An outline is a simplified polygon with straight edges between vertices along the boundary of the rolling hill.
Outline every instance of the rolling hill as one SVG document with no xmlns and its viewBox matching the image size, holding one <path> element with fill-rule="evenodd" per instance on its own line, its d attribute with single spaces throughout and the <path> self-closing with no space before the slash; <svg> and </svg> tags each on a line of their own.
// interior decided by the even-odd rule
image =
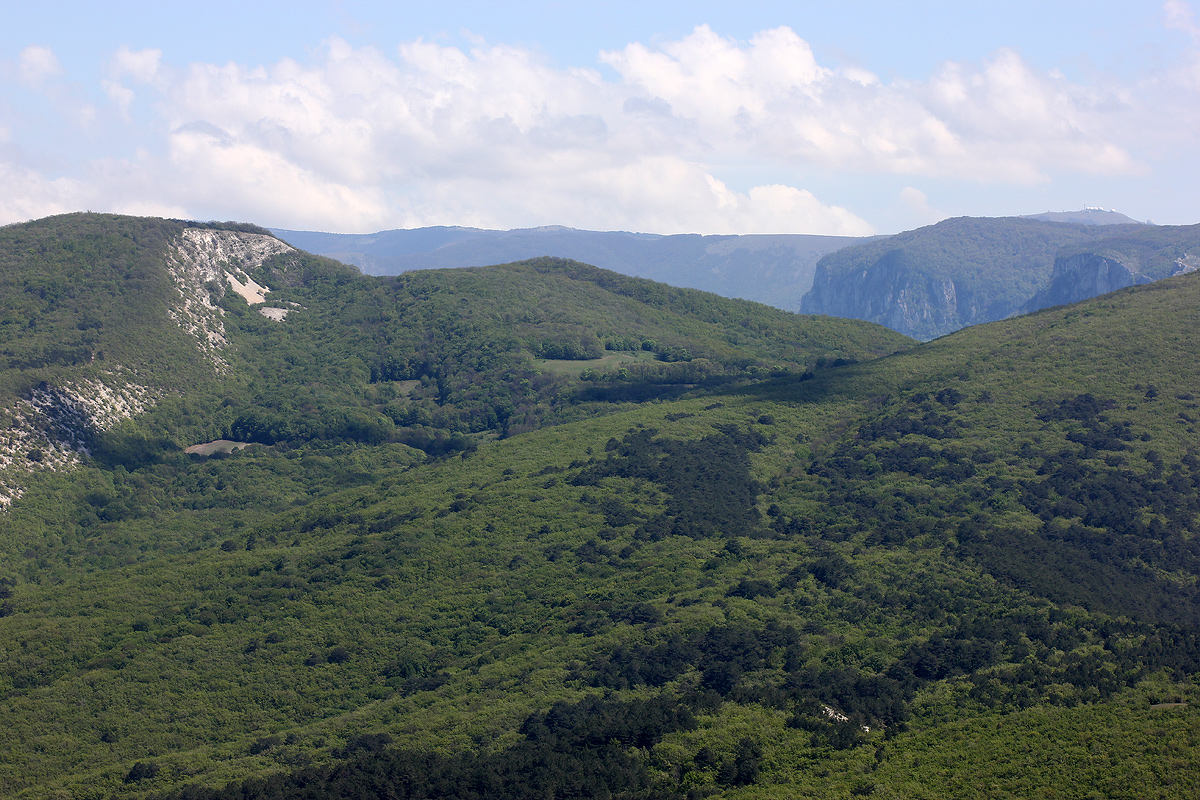
<svg viewBox="0 0 1200 800">
<path fill-rule="evenodd" d="M 17 364 L 3 374 L 17 405 L 38 389 L 134 374 L 157 393 L 67 469 L 30 469 L 0 522 L 0 719 L 8 738 L 0 756 L 0 797 L 800 797 L 1190 796 L 1200 784 L 1200 595 L 1198 419 L 1200 276 L 1189 274 L 966 330 L 920 345 L 865 322 L 807 318 L 549 258 L 479 270 L 438 270 L 376 280 L 273 243 L 256 229 L 77 215 L 0 230 L 0 244 L 20 240 L 4 304 L 43 302 L 13 269 L 83 291 L 80 263 L 109 278 L 83 307 L 62 302 L 38 316 L 45 354 L 60 337 L 70 358 Z M 225 342 L 215 351 L 180 319 L 171 270 L 189 240 L 220 242 L 217 274 L 202 283 Z M 254 443 L 229 455 L 187 456 L 180 445 L 220 434 Z M 148 290 L 141 338 L 120 339 L 117 310 Z M 85 309 L 105 324 L 79 328 Z"/>
<path fill-rule="evenodd" d="M 266 444 L 317 439 L 408 442 L 427 450 L 468 446 L 470 434 L 506 435 L 575 415 L 599 413 L 624 401 L 682 393 L 697 385 L 754 379 L 773 370 L 805 370 L 841 360 L 856 360 L 907 346 L 906 340 L 880 328 L 796 315 L 552 259 L 491 269 L 427 273 L 392 279 L 367 278 L 348 266 L 296 250 L 259 228 L 77 213 L 0 229 L 4 317 L 0 319 L 1 403 L 12 424 L 0 450 L 0 482 L 8 499 L 21 492 L 22 475 L 75 462 L 81 452 L 98 449 L 116 459 L 152 458 L 159 449 L 228 436 Z"/>
<path fill-rule="evenodd" d="M 1114 226 L 1124 226 L 1132 238 L 1171 239 L 1176 233 L 1159 232 L 1116 211 L 1087 208 L 1074 212 L 1054 212 L 998 219 L 962 218 L 891 236 L 857 238 L 807 235 L 663 235 L 579 230 L 557 226 L 503 231 L 456 227 L 434 227 L 361 234 L 336 234 L 277 229 L 272 232 L 294 245 L 356 266 L 372 275 L 393 275 L 414 270 L 488 265 L 544 256 L 574 259 L 625 274 L 765 303 L 783 309 L 873 321 L 924 340 L 964 327 L 1051 305 L 1083 299 L 1118 288 L 1163 277 L 1162 269 L 1139 270 L 1138 255 L 1124 249 L 1109 268 L 1081 261 L 1057 263 L 1056 256 L 1084 243 L 1113 237 Z"/>
<path fill-rule="evenodd" d="M 334 234 L 276 229 L 273 233 L 295 246 L 357 266 L 370 275 L 395 275 L 414 270 L 490 265 L 546 256 L 573 259 L 628 275 L 759 302 L 791 311 L 799 310 L 801 298 L 811 288 L 817 260 L 825 254 L 863 240 L 856 237 L 793 234 L 709 235 L 682 234 L 674 235 L 588 231 L 556 226 L 504 231 L 449 227 L 383 231 L 371 234 Z"/>
</svg>

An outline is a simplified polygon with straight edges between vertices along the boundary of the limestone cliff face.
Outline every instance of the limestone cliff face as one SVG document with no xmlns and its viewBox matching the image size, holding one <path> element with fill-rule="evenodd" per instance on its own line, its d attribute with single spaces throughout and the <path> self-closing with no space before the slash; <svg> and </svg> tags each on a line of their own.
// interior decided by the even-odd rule
<svg viewBox="0 0 1200 800">
<path fill-rule="evenodd" d="M 1104 233 L 1102 228 L 1026 219 L 962 217 L 845 248 L 823 257 L 818 263 L 812 289 L 802 303 L 802 311 L 862 319 L 881 324 L 923 341 L 949 333 L 962 327 L 1000 319 L 1017 312 L 1049 278 L 1056 252 L 1067 246 L 1084 246 Z"/>
<path fill-rule="evenodd" d="M 927 340 L 980 321 L 991 314 L 1005 311 L 981 303 L 976 294 L 950 277 L 926 273 L 904 250 L 893 250 L 864 269 L 834 277 L 822 264 L 818 265 L 812 290 L 803 298 L 801 312 L 861 319 L 875 322 L 918 339 Z"/>
<path fill-rule="evenodd" d="M 1078 252 L 1057 257 L 1042 289 L 1020 297 L 1011 292 L 998 297 L 988 292 L 986 286 L 931 272 L 907 251 L 898 248 L 852 271 L 829 270 L 825 261 L 818 265 L 812 290 L 803 298 L 801 311 L 876 322 L 917 339 L 928 340 L 966 326 L 983 323 L 1052 306 L 1082 301 L 1102 294 L 1200 269 L 1200 257 L 1186 253 L 1166 261 L 1133 251 Z"/>
<path fill-rule="evenodd" d="M 802 301 L 801 311 L 873 321 L 925 341 L 967 326 L 988 322 L 1049 306 L 1076 302 L 1133 285 L 1159 280 L 1200 268 L 1200 226 L 1088 225 L 1020 218 L 956 218 L 884 239 L 851 246 L 823 257 L 817 264 L 813 287 Z"/>
<path fill-rule="evenodd" d="M 1133 285 L 1150 282 L 1151 279 L 1136 273 L 1116 259 L 1093 253 L 1083 253 L 1056 260 L 1049 287 L 1036 294 L 1029 306 L 1033 309 L 1076 302 Z"/>
<path fill-rule="evenodd" d="M 58 385 L 45 382 L 34 388 L 11 407 L 0 409 L 0 416 L 6 417 L 8 423 L 0 434 L 0 511 L 24 492 L 24 479 L 34 471 L 56 471 L 75 467 L 88 452 L 88 444 L 94 436 L 150 408 L 163 393 L 137 382 L 137 376 L 115 366 L 102 372 L 98 377 L 64 382 Z"/>
<path fill-rule="evenodd" d="M 1200 267 L 1200 258 L 1188 254 L 1175 258 L 1166 269 L 1154 269 L 1152 275 L 1145 274 L 1144 267 L 1135 256 L 1113 253 L 1084 252 L 1056 258 L 1049 285 L 1034 296 L 1024 310 L 1031 311 L 1052 306 L 1072 303 L 1131 286 L 1149 283 L 1162 278 L 1194 271 Z"/>
</svg>

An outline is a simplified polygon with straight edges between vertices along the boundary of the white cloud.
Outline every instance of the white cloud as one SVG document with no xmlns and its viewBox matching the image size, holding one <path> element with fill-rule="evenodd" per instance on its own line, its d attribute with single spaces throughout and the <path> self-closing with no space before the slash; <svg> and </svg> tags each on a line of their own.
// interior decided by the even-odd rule
<svg viewBox="0 0 1200 800">
<path fill-rule="evenodd" d="M 121 45 L 110 59 L 107 79 L 101 81 L 101 87 L 118 109 L 121 116 L 127 122 L 131 121 L 130 112 L 136 97 L 136 92 L 123 82 L 126 79 L 160 88 L 166 88 L 170 77 L 161 70 L 162 50 L 152 48 L 137 51 L 131 50 L 127 45 Z"/>
<path fill-rule="evenodd" d="M 1200 38 L 1200 27 L 1197 23 L 1190 5 L 1182 0 L 1166 0 L 1164 7 L 1167 27 L 1173 29 L 1180 30 L 1196 38 Z"/>
<path fill-rule="evenodd" d="M 305 65 L 287 59 L 269 67 L 195 64 L 164 89 L 162 106 L 168 133 L 169 163 L 196 203 L 223 202 L 287 224 L 352 230 L 430 224 L 470 224 L 503 227 L 553 222 L 579 226 L 674 231 L 800 230 L 862 232 L 870 227 L 847 210 L 823 205 L 809 193 L 786 187 L 762 187 L 741 192 L 711 189 L 710 175 L 698 160 L 676 155 L 671 135 L 646 130 L 623 106 L 630 95 L 592 70 L 556 70 L 516 47 L 481 45 L 468 53 L 419 40 L 399 47 L 397 60 L 332 39 L 319 63 Z M 114 101 L 127 104 L 128 98 L 113 91 Z"/>
<path fill-rule="evenodd" d="M 43 95 L 59 113 L 81 128 L 89 128 L 97 121 L 97 111 L 94 105 L 85 98 L 78 84 L 60 80 L 66 74 L 55 53 L 49 48 L 30 44 L 19 53 L 16 72 L 19 83 Z"/>
<path fill-rule="evenodd" d="M 112 207 L 163 207 L 200 216 L 238 217 L 266 224 L 354 231 L 436 224 L 512 227 L 552 223 L 652 231 L 868 233 L 872 228 L 857 214 L 807 190 L 800 175 L 831 172 L 935 178 L 973 184 L 1030 185 L 1060 174 L 1129 175 L 1145 168 L 1132 144 L 1180 79 L 1148 93 L 1140 86 L 1084 86 L 1028 65 L 1015 51 L 1001 50 L 981 63 L 945 63 L 928 81 L 883 80 L 864 69 L 822 66 L 808 43 L 788 27 L 763 31 L 748 41 L 733 41 L 704 26 L 679 39 L 654 46 L 638 43 L 599 55 L 616 79 L 592 69 L 557 69 L 526 49 L 478 41 L 469 51 L 421 40 L 404 43 L 391 54 L 331 39 L 307 62 L 285 59 L 269 65 L 193 63 L 185 68 L 171 67 L 160 50 L 117 49 L 101 87 L 144 153 L 79 166 L 73 179 L 87 184 Z M 20 80 L 42 87 L 62 73 L 51 51 L 32 46 L 21 53 Z M 897 207 L 913 217 L 935 215 L 918 189 L 905 190 Z M 145 96 L 153 124 L 129 127 L 131 109 Z M 1190 25 L 1187 6 L 1176 2 L 1165 6 L 1176 26 Z"/>
<path fill-rule="evenodd" d="M 1127 173 L 1136 169 L 1132 157 L 1105 137 L 1094 109 L 1099 100 L 1094 93 L 1029 68 L 1014 51 L 1001 51 L 981 67 L 949 62 L 926 84 L 899 81 L 885 86 L 875 75 L 854 67 L 840 71 L 819 67 L 808 44 L 786 27 L 761 33 L 745 45 L 723 39 L 705 27 L 657 52 L 635 43 L 617 53 L 605 53 L 603 58 L 621 74 L 626 87 L 642 92 L 641 103 L 658 103 L 661 117 L 686 121 L 696 151 L 736 152 L 789 164 L 833 166 L 857 171 L 966 177 L 977 179 L 1031 182 L 1043 180 L 1049 168 L 1105 174 Z"/>
<path fill-rule="evenodd" d="M 666 102 L 677 116 L 698 121 L 704 130 L 712 134 L 737 135 L 747 123 L 774 111 L 784 102 L 803 103 L 820 92 L 833 73 L 817 65 L 810 46 L 787 27 L 761 32 L 746 46 L 719 36 L 706 26 L 701 26 L 682 40 L 667 44 L 658 52 L 638 43 L 630 44 L 623 51 L 603 53 L 601 58 L 623 76 L 627 88 Z"/>
<path fill-rule="evenodd" d="M 565 156 L 531 170 L 512 191 L 497 193 L 489 179 L 467 174 L 441 181 L 410 207 L 411 220 L 431 219 L 449 210 L 451 219 L 461 220 L 456 224 L 487 226 L 515 227 L 546 219 L 546 197 L 555 199 L 552 220 L 576 227 L 671 232 L 738 233 L 766 233 L 784 231 L 814 231 L 850 235 L 871 234 L 871 226 L 846 209 L 822 203 L 810 193 L 784 185 L 756 186 L 745 192 L 734 191 L 700 166 L 668 155 L 645 158 L 626 164 L 590 164 Z"/>
<path fill-rule="evenodd" d="M 84 209 L 95 195 L 93 189 L 84 182 L 66 178 L 48 179 L 37 171 L 16 164 L 0 162 L 0 185 L 5 188 L 0 194 L 0 225 Z"/>
<path fill-rule="evenodd" d="M 29 86 L 40 87 L 49 79 L 63 74 L 63 70 L 54 52 L 48 48 L 34 45 L 26 46 L 21 52 L 18 61 L 18 73 L 22 82 Z"/>
<path fill-rule="evenodd" d="M 122 45 L 114 54 L 110 62 L 109 72 L 112 79 L 119 80 L 127 76 L 142 83 L 154 83 L 159 74 L 162 55 L 161 49 L 150 48 L 137 51 L 133 51 L 126 45 Z"/>
<path fill-rule="evenodd" d="M 224 140 L 202 130 L 178 130 L 170 136 L 169 166 L 181 182 L 169 196 L 179 204 L 229 209 L 228 217 L 255 219 L 265 212 L 303 227 L 322 228 L 332 219 L 342 226 L 359 230 L 379 229 L 389 221 L 386 206 L 378 192 L 360 186 L 352 188 L 322 178 L 271 149 L 245 142 Z"/>
<path fill-rule="evenodd" d="M 419 40 L 399 46 L 394 57 L 333 39 L 311 64 L 284 59 L 270 66 L 194 64 L 182 71 L 163 67 L 161 51 L 118 49 L 100 86 L 125 121 L 143 91 L 151 91 L 165 140 L 141 142 L 159 155 L 128 162 L 123 173 L 111 160 L 88 177 L 104 181 L 114 203 L 131 204 L 138 189 L 157 196 L 142 203 L 190 207 L 198 215 L 240 216 L 276 224 L 351 230 L 447 223 L 503 227 L 556 222 L 578 226 L 673 231 L 795 230 L 862 232 L 870 227 L 849 211 L 820 203 L 809 191 L 772 185 L 735 191 L 718 182 L 692 148 L 680 149 L 673 131 L 642 126 L 628 87 L 605 81 L 596 70 L 553 68 L 522 48 L 481 44 L 468 52 Z M 736 62 L 737 46 L 726 43 L 726 55 Z"/>
<path fill-rule="evenodd" d="M 909 186 L 902 189 L 898 196 L 899 217 L 904 221 L 897 228 L 902 229 L 910 229 L 935 223 L 947 217 L 948 215 L 931 207 L 926 193 L 914 187 Z"/>
<path fill-rule="evenodd" d="M 1176 93 L 1181 86 L 1193 93 L 1200 93 L 1200 25 L 1196 21 L 1193 10 L 1190 5 L 1182 0 L 1168 0 L 1164 4 L 1166 28 L 1181 31 L 1190 37 L 1191 45 L 1185 62 L 1175 67 L 1165 81 L 1161 79 L 1151 81 L 1150 92 L 1161 91 L 1160 102 L 1171 102 L 1171 93 Z M 1172 110 L 1180 121 L 1177 127 L 1194 131 L 1197 120 L 1196 102 L 1189 103 L 1176 101 Z"/>
<path fill-rule="evenodd" d="M 945 175 L 965 169 L 982 178 L 1022 183 L 1045 180 L 1050 170 L 1107 175 L 1133 174 L 1142 168 L 1123 147 L 1108 139 L 1106 117 L 1129 109 L 1128 99 L 1113 91 L 1089 90 L 1070 85 L 1064 78 L 1034 72 L 1012 50 L 1002 50 L 979 69 L 968 69 L 956 64 L 946 65 L 931 81 L 926 93 L 927 106 L 962 146 L 959 153 L 947 153 L 941 164 Z"/>
<path fill-rule="evenodd" d="M 129 119 L 129 113 L 135 97 L 134 92 L 120 83 L 115 81 L 105 80 L 101 82 L 102 88 L 112 101 L 118 108 L 123 118 Z"/>
</svg>

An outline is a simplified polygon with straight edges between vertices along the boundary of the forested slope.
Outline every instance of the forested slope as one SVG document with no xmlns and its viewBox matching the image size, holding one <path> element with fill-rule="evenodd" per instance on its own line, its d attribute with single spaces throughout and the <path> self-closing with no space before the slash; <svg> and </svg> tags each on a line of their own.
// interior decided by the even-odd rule
<svg viewBox="0 0 1200 800">
<path fill-rule="evenodd" d="M 1119 289 L 1193 271 L 1200 265 L 1200 226 L 1160 226 L 1136 224 L 1089 224 L 1068 214 L 1022 218 L 956 218 L 889 237 L 856 244 L 827 255 L 818 262 L 814 284 L 800 306 L 802 311 L 873 321 L 926 341 L 959 329 L 1055 305 L 1076 302 Z"/>
<path fill-rule="evenodd" d="M 967 326 L 997 320 L 1021 311 L 1033 295 L 1048 284 L 1059 249 L 1082 246 L 1111 235 L 1118 229 L 1132 230 L 1142 226 L 1098 226 L 1019 218 L 978 218 L 962 217 L 845 248 L 825 256 L 818 262 L 813 287 L 801 302 L 801 311 L 874 321 L 925 341 Z"/>
<path fill-rule="evenodd" d="M 624 274 L 738 298 L 753 300 L 791 311 L 798 311 L 801 297 L 812 286 L 815 264 L 821 256 L 861 240 L 856 237 L 794 234 L 703 235 L 695 234 L 662 235 L 616 231 L 591 231 L 555 226 L 504 231 L 453 227 L 438 227 L 385 231 L 369 234 L 336 234 L 283 230 L 274 231 L 279 237 L 303 249 L 353 264 L 372 275 L 395 275 L 414 270 L 468 267 L 550 256 L 585 262 Z"/>
<path fill-rule="evenodd" d="M 303 422 L 349 402 L 393 420 L 377 393 L 427 388 L 433 408 L 470 408 L 430 373 L 392 372 L 443 365 L 470 387 L 487 369 L 462 369 L 463 342 L 512 342 L 540 375 L 585 361 L 533 359 L 535 348 L 626 337 L 659 358 L 554 372 L 569 391 L 546 400 L 558 423 L 502 438 L 452 427 L 475 446 L 427 454 L 398 442 L 294 428 L 272 443 L 205 459 L 165 447 L 144 463 L 87 463 L 73 473 L 43 473 L 0 520 L 5 575 L 0 658 L 0 721 L 11 742 L 0 759 L 0 795 L 14 797 L 799 797 L 1191 796 L 1200 786 L 1198 719 L 1200 454 L 1196 453 L 1200 276 L 1189 275 L 982 327 L 869 361 L 864 350 L 891 354 L 896 344 L 843 320 L 806 345 L 804 321 L 755 316 L 758 310 L 559 262 L 541 262 L 370 286 L 338 277 L 287 290 L 310 312 L 273 351 L 267 319 L 232 300 L 225 314 L 232 341 L 261 344 L 229 363 L 238 380 L 223 385 L 230 423 L 253 413 Z M 420 313 L 462 325 L 439 340 L 402 339 Z M 703 357 L 718 380 L 667 381 Z M 266 393 L 272 370 L 303 402 Z M 330 348 L 304 361 L 301 342 Z M 805 355 L 773 366 L 799 343 Z"/>
<path fill-rule="evenodd" d="M 756 304 L 670 287 L 556 259 L 466 272 L 430 272 L 393 280 L 367 277 L 342 264 L 295 250 L 254 226 L 72 214 L 0 229 L 0 258 L 5 268 L 0 293 L 0 405 L 11 425 L 0 447 L 0 505 L 21 494 L 28 474 L 69 467 L 85 449 L 110 465 L 136 466 L 164 452 L 220 437 L 260 443 L 336 441 L 405 443 L 435 454 L 472 447 L 481 435 L 503 436 L 657 397 L 678 395 L 699 388 L 865 358 L 908 346 L 909 341 L 879 327 L 792 315 Z"/>
</svg>

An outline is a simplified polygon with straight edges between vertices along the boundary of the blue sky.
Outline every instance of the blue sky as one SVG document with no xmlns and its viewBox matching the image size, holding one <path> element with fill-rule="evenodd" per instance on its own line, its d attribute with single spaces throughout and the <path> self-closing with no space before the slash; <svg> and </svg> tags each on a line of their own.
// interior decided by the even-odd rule
<svg viewBox="0 0 1200 800">
<path fill-rule="evenodd" d="M 0 224 L 82 209 L 207 219 L 239 219 L 274 227 L 354 232 L 438 224 L 507 228 L 550 224 L 656 232 L 887 233 L 958 215 L 993 216 L 1100 206 L 1163 224 L 1200 223 L 1200 14 L 1185 0 L 1142 2 L 686 2 L 200 3 L 140 2 L 9 4 L 0 39 Z"/>
</svg>

